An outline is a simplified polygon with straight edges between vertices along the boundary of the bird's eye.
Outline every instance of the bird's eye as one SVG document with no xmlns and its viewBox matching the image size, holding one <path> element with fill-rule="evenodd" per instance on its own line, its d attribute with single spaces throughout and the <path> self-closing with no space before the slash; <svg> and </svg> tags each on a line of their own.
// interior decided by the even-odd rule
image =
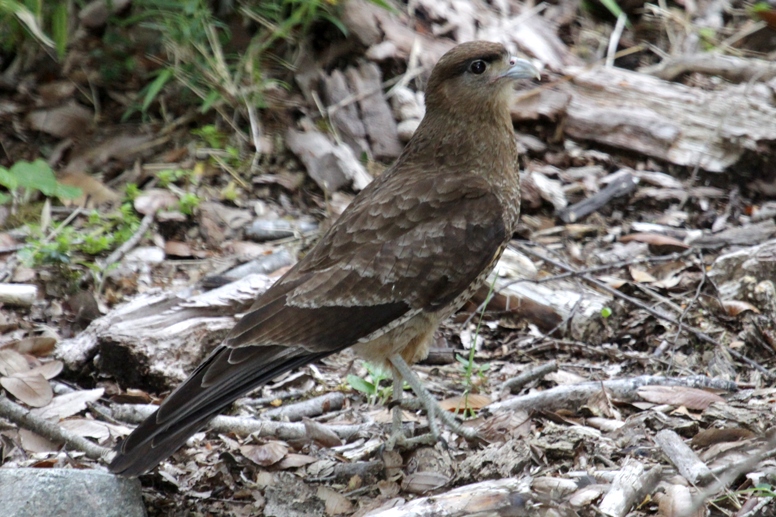
<svg viewBox="0 0 776 517">
<path fill-rule="evenodd" d="M 477 60 L 473 62 L 472 62 L 469 68 L 469 70 L 473 73 L 478 75 L 484 73 L 486 69 L 486 63 L 482 60 Z"/>
</svg>

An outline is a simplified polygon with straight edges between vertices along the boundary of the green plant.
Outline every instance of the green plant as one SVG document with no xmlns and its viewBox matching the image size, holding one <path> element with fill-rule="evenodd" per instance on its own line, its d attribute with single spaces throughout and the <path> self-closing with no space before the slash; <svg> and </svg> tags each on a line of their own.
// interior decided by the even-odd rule
<svg viewBox="0 0 776 517">
<path fill-rule="evenodd" d="M 718 46 L 718 42 L 716 30 L 711 27 L 701 27 L 697 29 L 697 33 L 700 40 L 702 46 L 704 50 L 709 51 L 714 50 Z"/>
<path fill-rule="evenodd" d="M 466 387 L 463 395 L 464 403 L 462 408 L 464 412 L 465 417 L 473 416 L 473 411 L 468 403 L 468 396 L 472 391 L 474 387 L 473 378 L 475 375 L 483 380 L 485 372 L 490 368 L 490 364 L 486 363 L 481 365 L 475 362 L 475 358 L 477 343 L 481 328 L 482 322 L 486 308 L 492 298 L 495 286 L 495 278 L 490 285 L 488 293 L 485 300 L 481 305 L 481 309 L 478 316 L 478 320 L 467 358 L 457 353 L 456 358 L 462 366 L 465 384 Z"/>
<path fill-rule="evenodd" d="M 723 502 L 726 500 L 732 500 L 737 497 L 747 495 L 751 495 L 755 497 L 761 497 L 776 498 L 776 493 L 773 486 L 767 483 L 760 483 L 754 487 L 747 489 L 730 492 L 719 498 L 714 500 L 713 502 L 718 503 Z"/>
<path fill-rule="evenodd" d="M 95 256 L 114 249 L 125 242 L 137 231 L 140 221 L 130 203 L 125 203 L 117 210 L 107 214 L 91 211 L 81 228 L 77 229 L 72 226 L 63 224 L 57 227 L 48 235 L 44 235 L 39 226 L 30 225 L 30 235 L 24 248 L 19 251 L 20 260 L 29 267 L 43 265 L 79 263 L 88 266 L 91 261 L 78 258 L 79 253 L 91 256 Z"/>
<path fill-rule="evenodd" d="M 601 314 L 602 318 L 606 319 L 610 317 L 612 315 L 612 311 L 610 307 L 603 307 L 601 310 Z"/>
<path fill-rule="evenodd" d="M 393 386 L 381 386 L 381 383 L 389 378 L 388 374 L 382 369 L 368 362 L 364 362 L 364 365 L 367 370 L 368 374 L 367 378 L 362 378 L 352 374 L 347 375 L 347 383 L 354 389 L 363 393 L 369 397 L 369 404 L 376 404 L 378 401 L 384 404 L 392 395 Z"/>
<path fill-rule="evenodd" d="M 0 204 L 5 204 L 12 200 L 28 200 L 36 190 L 49 197 L 56 197 L 60 199 L 71 199 L 80 196 L 82 192 L 80 188 L 64 185 L 58 182 L 51 167 L 43 160 L 39 159 L 32 162 L 18 161 L 9 169 L 0 166 L 0 185 L 8 190 L 7 194 L 0 191 Z"/>
<path fill-rule="evenodd" d="M 179 210 L 184 214 L 188 215 L 192 215 L 195 208 L 200 204 L 201 200 L 196 194 L 192 193 L 185 193 L 180 197 L 179 204 Z"/>
<path fill-rule="evenodd" d="M 30 36 L 37 42 L 46 47 L 55 48 L 59 57 L 63 57 L 67 43 L 67 32 L 68 2 L 44 2 L 40 0 L 31 0 L 23 2 L 16 0 L 0 0 L 0 46 L 5 50 L 17 50 L 20 45 L 29 40 Z M 50 29 L 55 39 L 50 38 L 46 33 L 46 28 Z"/>
<path fill-rule="evenodd" d="M 165 188 L 177 182 L 182 179 L 187 179 L 191 177 L 193 171 L 184 169 L 165 169 L 157 172 L 156 177 L 158 178 L 160 187 Z"/>
</svg>

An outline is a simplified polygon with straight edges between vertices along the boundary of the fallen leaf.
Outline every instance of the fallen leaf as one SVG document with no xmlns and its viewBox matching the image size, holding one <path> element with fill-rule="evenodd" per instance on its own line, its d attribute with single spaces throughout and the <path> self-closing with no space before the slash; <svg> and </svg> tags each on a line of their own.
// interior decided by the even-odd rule
<svg viewBox="0 0 776 517">
<path fill-rule="evenodd" d="M 679 252 L 687 250 L 689 246 L 681 241 L 668 236 L 655 233 L 634 233 L 620 237 L 620 241 L 624 243 L 631 242 L 642 242 L 648 244 L 650 251 L 656 254 L 662 255 Z"/>
<path fill-rule="evenodd" d="M 694 507 L 693 499 L 689 488 L 681 485 L 670 485 L 660 497 L 658 503 L 658 517 L 699 517 L 705 514 L 705 508 L 703 505 L 692 513 L 691 511 Z"/>
<path fill-rule="evenodd" d="M 76 391 L 55 397 L 47 407 L 33 410 L 32 413 L 44 419 L 59 420 L 72 416 L 86 409 L 88 403 L 95 402 L 101 398 L 104 393 L 104 388 L 95 388 L 97 389 Z"/>
<path fill-rule="evenodd" d="M 266 467 L 275 464 L 285 457 L 288 452 L 286 445 L 277 441 L 272 441 L 265 444 L 259 445 L 245 445 L 240 447 L 240 453 L 247 458 L 260 466 Z"/>
<path fill-rule="evenodd" d="M 304 418 L 303 422 L 305 426 L 305 435 L 309 441 L 313 441 L 324 447 L 333 447 L 342 445 L 342 440 L 331 430 L 321 423 L 313 421 L 308 418 Z"/>
<path fill-rule="evenodd" d="M 111 435 L 109 428 L 102 422 L 83 418 L 76 418 L 62 421 L 58 424 L 63 428 L 68 430 L 77 435 L 96 439 L 101 442 L 108 439 Z"/>
<path fill-rule="evenodd" d="M 753 312 L 756 314 L 760 314 L 760 311 L 754 306 L 752 304 L 745 301 L 733 300 L 728 301 L 723 301 L 722 306 L 726 313 L 730 316 L 735 317 L 747 311 Z"/>
<path fill-rule="evenodd" d="M 33 407 L 41 407 L 50 403 L 53 398 L 53 391 L 48 381 L 44 376 L 39 373 L 22 372 L 14 374 L 10 376 L 0 377 L 0 385 L 15 397 L 26 404 Z"/>
<path fill-rule="evenodd" d="M 166 255 L 170 256 L 185 257 L 192 257 L 192 251 L 190 247 L 187 243 L 179 241 L 167 241 L 164 246 L 164 250 Z"/>
<path fill-rule="evenodd" d="M 282 469 L 287 469 L 296 468 L 314 463 L 317 460 L 314 457 L 302 454 L 291 453 L 286 455 L 277 465 L 277 468 Z"/>
<path fill-rule="evenodd" d="M 49 355 L 53 351 L 57 341 L 56 339 L 48 336 L 37 336 L 22 339 L 12 344 L 8 347 L 22 354 L 28 354 L 40 357 Z"/>
<path fill-rule="evenodd" d="M 704 448 L 718 443 L 739 441 L 756 437 L 754 433 L 746 428 L 716 428 L 706 429 L 699 432 L 692 438 L 691 443 L 693 447 L 700 448 Z"/>
<path fill-rule="evenodd" d="M 81 195 L 77 198 L 65 200 L 67 206 L 88 206 L 92 207 L 102 205 L 108 203 L 116 203 L 122 198 L 119 193 L 107 186 L 98 179 L 82 172 L 69 171 L 59 176 L 58 181 L 63 184 L 81 189 Z"/>
<path fill-rule="evenodd" d="M 683 406 L 689 409 L 698 410 L 705 410 L 711 403 L 718 402 L 724 403 L 725 399 L 718 395 L 704 390 L 680 386 L 644 386 L 637 390 L 640 397 L 649 402 L 660 404 L 669 404 L 675 406 Z"/>
<path fill-rule="evenodd" d="M 468 409 L 471 410 L 479 410 L 490 404 L 492 402 L 490 398 L 486 396 L 478 394 L 469 394 L 465 396 L 456 396 L 442 400 L 439 404 L 441 408 L 450 412 L 459 413 Z"/>
<path fill-rule="evenodd" d="M 424 494 L 438 489 L 445 486 L 450 480 L 450 478 L 440 473 L 431 471 L 423 471 L 407 475 L 402 482 L 402 489 L 410 493 L 419 494 Z"/>
<path fill-rule="evenodd" d="M 348 514 L 353 512 L 353 507 L 352 503 L 338 492 L 328 487 L 323 486 L 319 486 L 317 492 L 316 496 L 325 503 L 325 513 L 330 516 L 348 513 Z"/>
<path fill-rule="evenodd" d="M 30 367 L 28 362 L 23 355 L 16 351 L 9 349 L 0 350 L 0 375 L 5 375 L 9 376 L 17 373 L 29 371 Z"/>
<path fill-rule="evenodd" d="M 633 280 L 638 283 L 652 283 L 658 281 L 654 276 L 647 272 L 638 268 L 632 266 L 628 269 Z"/>
<path fill-rule="evenodd" d="M 27 373 L 40 373 L 44 378 L 48 380 L 52 379 L 61 373 L 63 368 L 63 364 L 60 360 L 55 360 L 43 364 L 32 369 Z"/>
<path fill-rule="evenodd" d="M 134 207 L 137 212 L 143 215 L 153 214 L 162 209 L 173 208 L 177 207 L 179 203 L 177 196 L 168 190 L 160 189 L 149 189 L 137 197 L 134 201 Z"/>
<path fill-rule="evenodd" d="M 628 281 L 620 278 L 608 275 L 601 275 L 596 278 L 601 281 L 613 288 L 618 289 L 627 284 Z"/>
<path fill-rule="evenodd" d="M 31 431 L 24 429 L 19 429 L 19 436 L 23 447 L 25 451 L 33 453 L 40 453 L 55 452 L 60 449 L 60 445 L 45 438 Z"/>
</svg>

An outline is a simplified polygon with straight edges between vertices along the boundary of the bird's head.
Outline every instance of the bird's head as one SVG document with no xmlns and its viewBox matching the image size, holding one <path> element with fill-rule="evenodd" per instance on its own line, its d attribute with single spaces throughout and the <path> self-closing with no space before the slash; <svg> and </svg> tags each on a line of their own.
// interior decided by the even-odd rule
<svg viewBox="0 0 776 517">
<path fill-rule="evenodd" d="M 504 111 L 508 105 L 514 81 L 539 78 L 539 71 L 529 61 L 512 57 L 502 44 L 482 41 L 474 41 L 461 44 L 446 52 L 435 66 L 429 79 L 426 90 L 426 104 L 429 110 L 443 112 L 477 110 L 481 112 Z"/>
</svg>

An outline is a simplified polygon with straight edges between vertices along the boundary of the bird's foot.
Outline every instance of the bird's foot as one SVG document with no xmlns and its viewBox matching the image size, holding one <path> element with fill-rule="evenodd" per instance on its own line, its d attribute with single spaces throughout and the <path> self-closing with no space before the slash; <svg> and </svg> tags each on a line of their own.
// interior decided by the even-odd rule
<svg viewBox="0 0 776 517">
<path fill-rule="evenodd" d="M 478 437 L 475 429 L 462 426 L 456 419 L 455 415 L 443 409 L 432 395 L 423 385 L 401 356 L 397 355 L 390 359 L 395 371 L 394 382 L 395 386 L 398 379 L 406 380 L 416 395 L 416 399 L 404 402 L 400 396 L 394 398 L 393 428 L 392 437 L 397 434 L 397 429 L 401 431 L 401 411 L 406 402 L 409 407 L 426 408 L 430 431 L 429 436 L 433 439 L 432 443 L 440 440 L 439 421 L 454 433 L 468 440 Z M 417 438 L 429 439 L 422 436 Z"/>
</svg>

